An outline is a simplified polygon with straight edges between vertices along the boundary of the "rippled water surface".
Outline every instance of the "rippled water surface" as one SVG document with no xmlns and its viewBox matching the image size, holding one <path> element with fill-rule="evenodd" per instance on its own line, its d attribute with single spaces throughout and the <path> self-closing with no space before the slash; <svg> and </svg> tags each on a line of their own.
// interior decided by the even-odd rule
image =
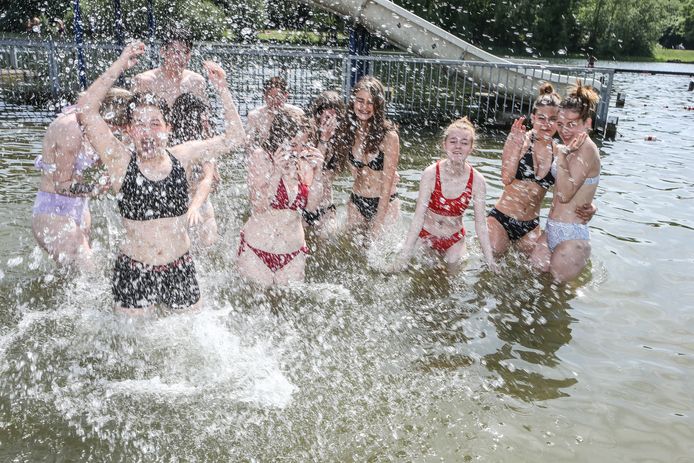
<svg viewBox="0 0 694 463">
<path fill-rule="evenodd" d="M 484 271 L 479 249 L 473 240 L 464 273 L 443 276 L 421 266 L 396 276 L 380 272 L 411 219 L 420 170 L 436 156 L 434 136 L 426 130 L 404 127 L 400 192 L 406 203 L 400 230 L 366 255 L 346 237 L 325 244 L 315 242 L 306 284 L 260 293 L 240 282 L 231 263 L 246 210 L 243 173 L 236 157 L 222 161 L 224 185 L 213 200 L 218 208 L 222 242 L 196 261 L 208 307 L 200 314 L 133 322 L 111 314 L 110 267 L 118 247 L 119 221 L 112 199 L 93 202 L 95 244 L 100 271 L 74 280 L 64 277 L 35 245 L 28 224 L 38 178 L 31 166 L 49 118 L 30 108 L 0 106 L 0 461 L 251 461 L 691 461 L 694 450 L 694 373 L 693 180 L 694 124 L 694 96 L 685 77 L 616 74 L 615 88 L 628 94 L 627 107 L 609 112 L 619 117 L 619 138 L 601 145 L 603 170 L 596 200 L 600 211 L 591 223 L 593 253 L 591 267 L 571 286 L 556 286 L 530 272 L 514 255 L 505 260 L 501 276 Z M 500 195 L 500 136 L 485 133 L 473 162 L 487 177 L 490 204 Z M 346 203 L 348 179 L 337 182 L 337 203 Z M 474 236 L 470 212 L 465 222 Z"/>
</svg>

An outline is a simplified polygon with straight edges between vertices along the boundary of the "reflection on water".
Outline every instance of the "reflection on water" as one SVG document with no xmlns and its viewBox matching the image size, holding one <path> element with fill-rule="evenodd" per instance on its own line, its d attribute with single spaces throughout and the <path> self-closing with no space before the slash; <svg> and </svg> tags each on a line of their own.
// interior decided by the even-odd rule
<svg viewBox="0 0 694 463">
<path fill-rule="evenodd" d="M 222 238 L 209 254 L 196 259 L 208 308 L 200 314 L 130 322 L 112 314 L 109 275 L 120 229 L 113 199 L 94 202 L 95 242 L 99 272 L 73 280 L 63 277 L 34 244 L 28 224 L 37 178 L 30 165 L 49 119 L 26 108 L 14 108 L 16 119 L 0 110 L 0 204 L 0 427 L 0 459 L 22 461 L 262 461 L 556 461 L 635 460 L 645 455 L 655 461 L 672 461 L 684 455 L 693 437 L 685 384 L 692 367 L 691 317 L 686 308 L 691 295 L 690 259 L 681 249 L 694 227 L 691 217 L 681 214 L 691 200 L 691 172 L 684 150 L 694 148 L 681 116 L 664 112 L 668 127 L 645 121 L 651 109 L 619 113 L 621 139 L 602 146 L 604 179 L 598 191 L 599 212 L 592 223 L 593 263 L 572 286 L 557 286 L 530 271 L 514 254 L 506 259 L 501 277 L 485 271 L 478 246 L 472 240 L 464 271 L 454 275 L 431 270 L 421 261 L 397 276 L 382 271 L 399 238 L 393 235 L 367 254 L 348 237 L 326 243 L 312 242 L 306 284 L 261 292 L 243 285 L 230 264 L 246 212 L 244 174 L 238 159 L 226 158 L 221 167 L 225 187 L 214 196 Z M 405 205 L 400 233 L 407 227 L 413 210 L 419 173 L 436 155 L 436 131 L 404 127 L 400 193 Z M 487 178 L 489 203 L 500 195 L 500 137 L 484 135 L 473 162 Z M 644 143 L 642 132 L 660 129 L 661 146 Z M 348 179 L 337 181 L 336 202 L 347 202 Z M 648 449 L 631 450 L 630 442 L 650 442 Z M 637 81 L 641 93 L 655 85 L 653 81 Z"/>
</svg>

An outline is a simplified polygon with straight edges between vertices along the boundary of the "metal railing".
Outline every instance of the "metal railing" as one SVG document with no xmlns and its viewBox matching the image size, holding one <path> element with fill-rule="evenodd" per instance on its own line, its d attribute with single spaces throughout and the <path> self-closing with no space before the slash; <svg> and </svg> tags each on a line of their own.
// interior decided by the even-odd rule
<svg viewBox="0 0 694 463">
<path fill-rule="evenodd" d="M 547 79 L 560 88 L 580 77 L 585 83 L 599 88 L 601 97 L 596 124 L 601 129 L 606 122 L 614 71 L 610 69 L 559 66 L 519 63 L 509 64 L 448 60 L 420 59 L 401 54 L 391 55 L 354 56 L 325 49 L 241 47 L 232 44 L 200 43 L 194 47 L 191 69 L 200 71 L 202 59 L 214 59 L 222 64 L 227 71 L 231 89 L 238 101 L 239 110 L 242 115 L 262 104 L 262 84 L 269 77 L 280 75 L 287 79 L 291 102 L 304 107 L 323 90 L 337 90 L 346 95 L 351 91 L 350 77 L 357 68 L 363 69 L 381 80 L 385 86 L 389 113 L 396 118 L 420 118 L 431 119 L 456 117 L 465 115 L 483 124 L 503 124 L 512 118 L 528 113 L 540 84 Z M 57 99 L 72 98 L 79 90 L 75 45 L 70 43 L 36 42 L 14 40 L 0 40 L 0 97 Z M 91 82 L 118 57 L 118 49 L 114 44 L 85 44 L 87 81 Z M 157 65 L 158 56 L 153 52 L 151 60 L 145 60 L 129 72 L 130 76 Z"/>
</svg>

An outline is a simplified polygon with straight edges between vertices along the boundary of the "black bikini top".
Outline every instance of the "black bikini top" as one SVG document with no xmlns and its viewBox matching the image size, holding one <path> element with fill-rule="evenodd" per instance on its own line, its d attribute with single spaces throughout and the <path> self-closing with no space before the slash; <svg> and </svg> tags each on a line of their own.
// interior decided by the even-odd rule
<svg viewBox="0 0 694 463">
<path fill-rule="evenodd" d="M 383 151 L 379 149 L 378 156 L 367 163 L 360 161 L 355 159 L 352 151 L 350 150 L 349 156 L 349 160 L 351 164 L 357 168 L 362 168 L 367 167 L 372 170 L 377 171 L 383 170 L 384 164 L 384 155 Z"/>
<path fill-rule="evenodd" d="M 537 178 L 535 174 L 533 155 L 533 147 L 535 139 L 534 134 L 531 135 L 530 146 L 519 162 L 515 177 L 515 179 L 535 182 L 543 188 L 548 189 L 555 184 L 555 177 L 552 175 L 551 170 L 542 178 Z M 554 160 L 554 154 L 552 159 Z"/>
<path fill-rule="evenodd" d="M 188 211 L 188 186 L 185 171 L 180 162 L 167 150 L 167 154 L 171 160 L 172 168 L 168 176 L 160 181 L 150 180 L 141 173 L 138 167 L 135 154 L 132 155 L 124 177 L 118 198 L 118 205 L 120 213 L 126 219 L 142 221 L 164 218 L 180 217 Z"/>
</svg>

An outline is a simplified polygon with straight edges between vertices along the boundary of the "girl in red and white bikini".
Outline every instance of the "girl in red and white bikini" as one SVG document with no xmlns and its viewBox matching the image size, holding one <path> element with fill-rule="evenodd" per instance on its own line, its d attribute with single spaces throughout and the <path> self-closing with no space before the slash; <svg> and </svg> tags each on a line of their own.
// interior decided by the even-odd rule
<svg viewBox="0 0 694 463">
<path fill-rule="evenodd" d="M 237 262 L 240 274 L 248 280 L 267 286 L 303 280 L 307 251 L 301 212 L 306 207 L 310 194 L 323 194 L 309 191 L 318 170 L 322 168 L 323 156 L 311 143 L 312 131 L 306 118 L 281 109 L 273 120 L 268 137 L 259 148 L 250 153 L 248 161 L 248 183 L 252 214 L 241 230 Z"/>
<path fill-rule="evenodd" d="M 467 159 L 474 149 L 475 129 L 466 117 L 453 122 L 444 132 L 443 147 L 446 157 L 425 169 L 421 177 L 419 193 L 414 216 L 397 266 L 404 267 L 416 248 L 425 246 L 439 253 L 447 265 L 453 267 L 460 263 L 465 254 L 465 228 L 463 222 L 463 214 L 472 201 L 474 207 L 475 227 L 486 262 L 493 271 L 498 271 L 493 257 L 485 215 L 486 182 L 483 176 L 468 163 Z"/>
</svg>

